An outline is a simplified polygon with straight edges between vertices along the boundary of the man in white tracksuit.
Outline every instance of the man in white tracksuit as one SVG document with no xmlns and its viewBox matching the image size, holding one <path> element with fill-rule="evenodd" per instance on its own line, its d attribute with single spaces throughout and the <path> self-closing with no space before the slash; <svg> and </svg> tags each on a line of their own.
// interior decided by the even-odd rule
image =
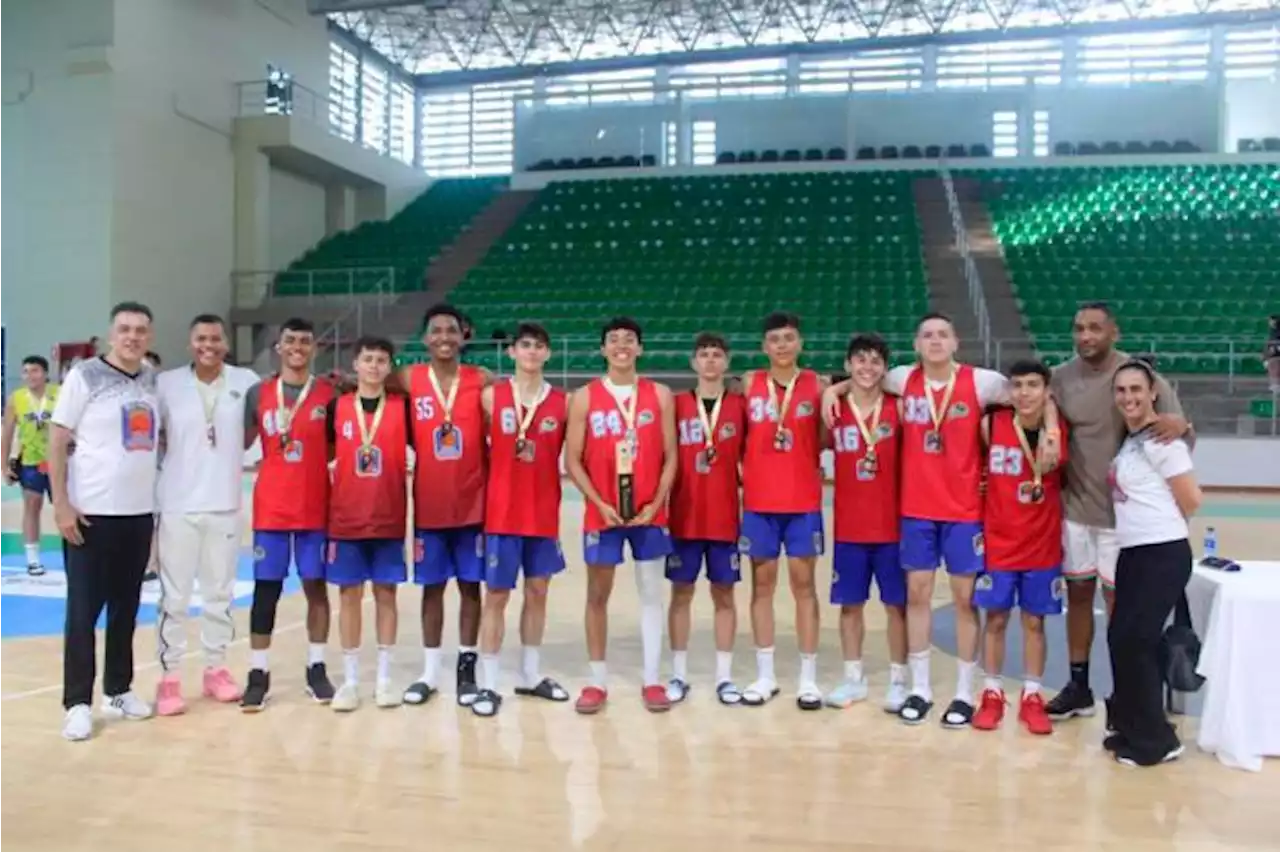
<svg viewBox="0 0 1280 852">
<path fill-rule="evenodd" d="M 202 641 L 205 658 L 202 694 L 221 702 L 238 702 L 242 692 L 225 664 L 226 649 L 233 637 L 232 601 L 242 533 L 240 516 L 244 451 L 244 406 L 248 389 L 260 380 L 253 371 L 224 364 L 229 349 L 226 325 L 219 316 L 199 315 L 190 323 L 191 364 L 159 374 L 158 389 L 164 448 L 157 488 L 160 577 L 159 656 L 164 673 L 157 690 L 156 713 L 162 716 L 178 715 L 186 710 L 179 670 L 187 639 L 186 622 L 194 585 L 198 581 L 202 602 Z"/>
</svg>

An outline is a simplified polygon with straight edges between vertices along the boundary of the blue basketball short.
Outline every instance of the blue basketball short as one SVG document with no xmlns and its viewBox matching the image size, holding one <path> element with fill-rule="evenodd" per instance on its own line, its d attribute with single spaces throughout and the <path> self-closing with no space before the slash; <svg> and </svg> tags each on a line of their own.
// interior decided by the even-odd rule
<svg viewBox="0 0 1280 852">
<path fill-rule="evenodd" d="M 263 531 L 255 530 L 253 534 L 254 576 L 255 580 L 281 581 L 287 578 L 291 562 L 295 566 L 299 578 L 303 580 L 321 580 L 325 578 L 325 553 L 326 535 L 324 531 Z"/>
<path fill-rule="evenodd" d="M 944 561 L 949 574 L 960 576 L 975 575 L 984 568 L 984 551 L 982 527 L 980 523 L 961 522 L 957 523 L 917 519 L 903 517 L 901 524 L 900 548 L 902 565 L 906 571 L 934 571 Z"/>
<path fill-rule="evenodd" d="M 710 583 L 718 585 L 731 585 L 740 581 L 741 575 L 737 543 L 703 540 L 683 540 L 677 539 L 672 541 L 672 552 L 667 558 L 665 575 L 670 582 L 681 584 L 692 584 L 696 582 L 705 562 L 707 579 Z"/>
<path fill-rule="evenodd" d="M 407 578 L 403 541 L 399 539 L 365 539 L 361 540 L 329 540 L 326 550 L 326 574 L 329 582 L 342 587 L 355 586 L 367 581 L 377 584 L 392 585 L 404 582 Z"/>
<path fill-rule="evenodd" d="M 19 483 L 23 491 L 41 494 L 51 499 L 51 488 L 48 474 L 37 465 L 21 465 L 19 472 Z"/>
<path fill-rule="evenodd" d="M 497 534 L 485 534 L 486 556 L 484 574 L 484 582 L 489 588 L 513 590 L 522 571 L 525 578 L 549 578 L 565 569 L 565 561 L 558 538 Z"/>
<path fill-rule="evenodd" d="M 1007 612 L 1017 606 L 1024 612 L 1036 616 L 1060 615 L 1063 611 L 1063 600 L 1066 590 L 1065 579 L 1060 565 L 1045 569 L 1019 570 L 1001 570 L 982 573 L 976 581 L 973 602 L 979 609 Z"/>
<path fill-rule="evenodd" d="M 650 525 L 631 527 L 616 527 L 583 534 L 584 561 L 589 565 L 604 566 L 616 566 L 625 561 L 623 545 L 629 545 L 632 559 L 636 561 L 645 561 L 664 558 L 670 554 L 672 549 L 668 528 Z"/>
<path fill-rule="evenodd" d="M 873 577 L 878 589 L 881 602 L 888 606 L 906 606 L 907 594 L 905 575 L 900 562 L 900 546 L 897 542 L 867 544 L 861 543 L 835 542 L 830 600 L 833 605 L 848 606 L 864 604 L 869 598 Z"/>
<path fill-rule="evenodd" d="M 484 534 L 480 525 L 456 528 L 434 530 L 416 529 L 414 536 L 414 582 L 426 586 L 443 584 L 452 579 L 464 582 L 480 583 L 485 577 L 485 553 Z"/>
<path fill-rule="evenodd" d="M 802 558 L 817 557 L 824 552 L 824 534 L 822 511 L 802 513 L 761 513 L 746 511 L 742 517 L 740 550 L 753 559 L 762 560 L 778 559 L 784 550 L 788 556 Z"/>
</svg>

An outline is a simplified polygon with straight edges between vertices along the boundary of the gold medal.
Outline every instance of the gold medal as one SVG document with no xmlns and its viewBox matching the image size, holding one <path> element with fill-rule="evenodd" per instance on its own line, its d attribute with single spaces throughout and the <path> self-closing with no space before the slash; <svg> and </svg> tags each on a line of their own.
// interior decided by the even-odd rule
<svg viewBox="0 0 1280 852">
<path fill-rule="evenodd" d="M 443 392 L 441 383 L 432 366 L 428 364 L 428 377 L 432 388 L 442 407 L 443 422 L 440 427 L 441 434 L 447 436 L 453 431 L 452 413 L 461 381 L 461 373 L 455 374 L 447 395 Z"/>
<path fill-rule="evenodd" d="M 943 444 L 941 430 L 950 407 L 956 384 L 958 371 L 954 362 L 950 367 L 950 374 L 946 382 L 943 392 L 941 405 L 936 404 L 934 393 L 927 378 L 922 376 L 925 395 L 931 420 L 934 428 L 925 434 L 925 452 L 936 454 L 943 452 Z"/>
<path fill-rule="evenodd" d="M 781 402 L 777 398 L 777 387 L 780 383 L 775 380 L 770 374 L 766 376 L 771 401 L 774 405 L 777 419 L 777 428 L 774 440 L 774 448 L 780 451 L 789 451 L 793 445 L 791 431 L 784 426 L 785 418 L 789 409 L 800 374 L 798 370 L 785 386 Z"/>
<path fill-rule="evenodd" d="M 878 459 L 875 448 L 879 438 L 879 430 L 884 398 L 880 395 L 872 409 L 869 419 L 864 417 L 851 392 L 847 398 L 864 445 L 865 451 L 863 461 L 865 469 L 872 473 L 878 470 Z"/>
<path fill-rule="evenodd" d="M 710 465 L 714 462 L 716 455 L 715 446 L 715 432 L 720 416 L 725 394 L 722 390 L 716 397 L 709 415 L 704 402 L 695 390 L 691 392 L 694 394 L 697 412 L 703 429 L 705 447 L 703 453 L 706 464 Z"/>
<path fill-rule="evenodd" d="M 523 461 L 532 461 L 534 456 L 534 450 L 532 442 L 527 436 L 528 431 L 536 417 L 537 410 L 548 395 L 550 390 L 550 385 L 544 381 L 538 391 L 532 404 L 527 408 L 523 406 L 519 387 L 513 379 L 511 383 L 513 402 L 517 423 L 517 438 L 515 444 L 516 457 Z"/>
<path fill-rule="evenodd" d="M 291 429 L 297 413 L 308 395 L 314 383 L 314 376 L 309 374 L 292 406 L 286 406 L 285 401 L 285 388 L 282 376 L 278 375 L 275 383 L 276 405 L 276 424 L 280 439 L 281 448 L 285 449 L 289 446 L 291 439 Z"/>
<path fill-rule="evenodd" d="M 1030 468 L 1032 478 L 1027 493 L 1030 502 L 1038 503 L 1043 501 L 1045 493 L 1043 485 L 1042 476 L 1038 461 L 1030 445 L 1029 439 L 1016 414 L 1012 418 L 1015 432 L 1019 441 L 1026 465 Z"/>
</svg>

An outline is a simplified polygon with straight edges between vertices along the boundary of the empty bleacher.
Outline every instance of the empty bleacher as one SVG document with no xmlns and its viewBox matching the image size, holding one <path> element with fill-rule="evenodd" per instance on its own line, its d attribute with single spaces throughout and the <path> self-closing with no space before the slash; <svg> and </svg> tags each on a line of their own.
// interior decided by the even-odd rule
<svg viewBox="0 0 1280 852">
<path fill-rule="evenodd" d="M 856 328 L 908 336 L 926 305 L 926 286 L 909 172 L 836 172 L 801 174 L 770 173 L 552 182 L 449 298 L 474 321 L 477 343 L 472 352 L 492 360 L 492 351 L 482 345 L 494 330 L 512 330 L 520 320 L 541 320 L 557 338 L 577 338 L 552 365 L 555 369 L 598 370 L 598 332 L 604 320 L 620 313 L 636 317 L 646 329 L 645 370 L 685 370 L 694 334 L 706 329 L 725 333 L 739 352 L 738 366 L 759 362 L 760 320 L 769 312 L 785 308 L 803 316 L 809 364 L 825 369 L 838 367 L 848 333 Z M 405 357 L 421 357 L 411 347 Z"/>
</svg>

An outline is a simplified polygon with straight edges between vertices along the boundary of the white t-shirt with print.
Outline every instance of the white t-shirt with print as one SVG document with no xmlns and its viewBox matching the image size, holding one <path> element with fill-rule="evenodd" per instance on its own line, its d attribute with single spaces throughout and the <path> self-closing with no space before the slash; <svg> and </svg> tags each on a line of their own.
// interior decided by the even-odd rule
<svg viewBox="0 0 1280 852">
<path fill-rule="evenodd" d="M 986 368 L 974 367 L 973 374 L 975 388 L 980 405 L 985 408 L 989 406 L 1010 404 L 1009 380 L 1002 374 Z M 882 386 L 886 392 L 902 396 L 911 373 L 920 365 L 904 365 L 892 368 L 887 373 Z M 941 391 L 946 385 L 946 381 L 926 379 L 926 383 L 934 392 Z"/>
<path fill-rule="evenodd" d="M 1116 533 L 1119 546 L 1123 548 L 1182 540 L 1189 536 L 1188 526 L 1168 483 L 1169 479 L 1190 472 L 1193 468 L 1190 451 L 1184 441 L 1178 440 L 1167 444 L 1158 442 L 1147 430 L 1127 436 L 1111 465 L 1109 478 L 1116 518 Z"/>
</svg>

